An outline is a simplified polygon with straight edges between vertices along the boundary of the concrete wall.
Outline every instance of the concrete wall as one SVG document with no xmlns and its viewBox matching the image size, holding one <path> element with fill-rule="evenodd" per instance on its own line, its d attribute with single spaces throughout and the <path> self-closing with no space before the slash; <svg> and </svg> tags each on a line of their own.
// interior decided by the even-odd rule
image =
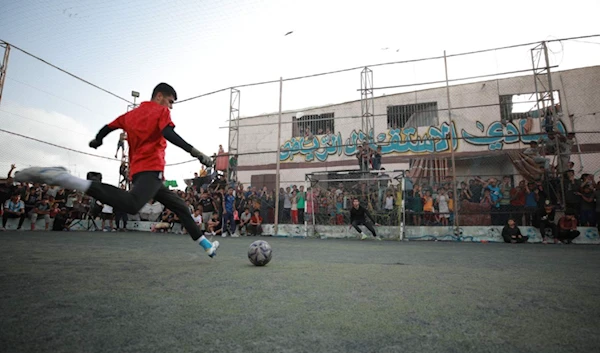
<svg viewBox="0 0 600 353">
<path fill-rule="evenodd" d="M 462 227 L 457 235 L 452 227 L 406 227 L 404 240 L 413 241 L 448 241 L 471 242 L 503 242 L 501 235 L 502 227 L 496 226 Z M 279 226 L 279 231 L 277 237 L 335 239 L 358 238 L 358 232 L 347 226 L 316 226 L 316 232 L 311 226 L 283 224 Z M 573 244 L 600 244 L 600 238 L 597 228 L 589 227 L 578 227 L 581 235 L 574 240 Z M 392 241 L 398 241 L 400 237 L 400 227 L 378 226 L 377 233 L 384 239 Z M 538 229 L 531 227 L 520 227 L 522 234 L 529 236 L 529 243 L 541 243 L 542 239 Z M 127 228 L 133 231 L 142 231 L 149 232 L 154 222 L 130 221 Z M 81 221 L 71 230 L 76 231 L 88 231 L 88 221 Z M 265 224 L 263 228 L 263 235 L 271 237 L 274 233 L 272 224 Z M 8 219 L 6 230 L 15 230 L 19 221 L 15 219 Z M 36 227 L 39 231 L 44 229 L 44 220 L 36 221 Z M 22 227 L 27 232 L 30 228 L 30 223 L 27 219 Z M 173 230 L 180 231 L 180 225 L 176 225 Z M 101 221 L 96 221 L 97 226 L 101 227 Z M 98 230 L 93 227 L 90 231 Z"/>
</svg>

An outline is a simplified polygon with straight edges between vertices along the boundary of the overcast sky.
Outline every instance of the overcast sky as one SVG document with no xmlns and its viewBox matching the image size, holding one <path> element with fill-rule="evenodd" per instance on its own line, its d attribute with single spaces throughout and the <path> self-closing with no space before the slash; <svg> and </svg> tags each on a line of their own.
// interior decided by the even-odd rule
<svg viewBox="0 0 600 353">
<path fill-rule="evenodd" d="M 0 39 L 7 41 L 128 100 L 132 90 L 138 90 L 146 101 L 157 82 L 168 82 L 176 88 L 180 100 L 234 85 L 278 79 L 370 64 L 442 55 L 445 49 L 449 54 L 564 37 L 598 34 L 599 1 L 503 1 L 491 6 L 479 1 L 380 1 L 358 2 L 318 0 L 291 1 L 285 0 L 214 1 L 173 0 L 91 1 L 58 0 L 3 2 L 0 14 Z M 109 158 L 114 156 L 118 134 L 114 132 L 97 151 L 88 148 L 87 143 L 103 125 L 126 111 L 127 103 L 89 86 L 13 49 L 11 53 L 0 110 L 0 127 L 19 134 Z M 117 183 L 118 162 L 79 154 L 0 132 L 0 174 L 11 165 L 64 165 L 83 177 L 90 170 L 102 172 L 107 182 Z M 172 115 L 178 132 L 190 143 L 208 154 L 215 153 L 219 144 L 227 145 L 228 130 L 222 128 L 228 119 L 229 91 L 175 105 Z M 284 87 L 284 109 L 289 110 L 311 106 L 360 99 L 360 70 L 346 73 L 286 83 Z M 449 60 L 451 78 L 530 68 L 529 46 L 512 50 Z M 397 85 L 443 79 L 443 61 L 373 68 L 375 86 Z M 552 45 L 551 61 L 562 69 L 600 64 L 600 38 Z M 279 86 L 272 84 L 241 89 L 241 116 L 277 111 Z M 166 177 L 180 182 L 199 168 L 199 164 L 190 163 L 167 168 Z M 184 152 L 171 145 L 167 150 L 167 163 L 176 163 L 190 159 Z M 376 91 L 377 95 L 396 91 Z"/>
</svg>

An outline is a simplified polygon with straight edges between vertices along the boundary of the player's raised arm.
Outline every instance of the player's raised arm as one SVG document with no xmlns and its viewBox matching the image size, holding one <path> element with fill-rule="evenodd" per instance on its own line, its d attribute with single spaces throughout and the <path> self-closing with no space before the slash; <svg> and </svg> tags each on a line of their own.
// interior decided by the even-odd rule
<svg viewBox="0 0 600 353">
<path fill-rule="evenodd" d="M 199 159 L 202 164 L 208 167 L 212 167 L 212 160 L 207 156 L 192 146 L 188 143 L 179 135 L 174 131 L 174 127 L 172 125 L 168 125 L 162 130 L 162 134 L 166 140 L 179 147 L 185 151 L 189 153 L 194 157 Z"/>
<path fill-rule="evenodd" d="M 122 128 L 122 119 L 125 113 L 117 118 L 112 122 L 102 127 L 97 134 L 94 140 L 90 141 L 89 146 L 95 149 L 102 145 L 104 139 L 108 134 L 117 129 Z"/>
</svg>

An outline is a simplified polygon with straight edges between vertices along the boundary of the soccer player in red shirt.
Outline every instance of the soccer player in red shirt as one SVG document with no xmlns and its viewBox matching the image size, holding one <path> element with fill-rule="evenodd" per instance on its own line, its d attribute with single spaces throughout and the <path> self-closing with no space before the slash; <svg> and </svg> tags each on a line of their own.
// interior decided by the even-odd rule
<svg viewBox="0 0 600 353">
<path fill-rule="evenodd" d="M 22 182 L 44 183 L 82 191 L 102 202 L 130 214 L 136 214 L 151 199 L 158 201 L 177 215 L 194 241 L 198 241 L 210 257 L 214 257 L 219 246 L 218 240 L 212 243 L 202 235 L 201 231 L 194 221 L 184 201 L 164 185 L 165 150 L 168 141 L 183 149 L 209 168 L 212 164 L 211 159 L 183 140 L 174 130 L 174 124 L 171 119 L 170 110 L 177 99 L 177 95 L 173 87 L 165 83 L 159 83 L 153 91 L 151 101 L 142 102 L 139 107 L 122 115 L 101 129 L 89 146 L 95 149 L 102 145 L 103 138 L 116 129 L 122 129 L 127 133 L 129 146 L 130 176 L 133 183 L 130 192 L 100 182 L 81 179 L 70 174 L 62 167 L 33 167 L 16 172 L 14 180 Z"/>
</svg>

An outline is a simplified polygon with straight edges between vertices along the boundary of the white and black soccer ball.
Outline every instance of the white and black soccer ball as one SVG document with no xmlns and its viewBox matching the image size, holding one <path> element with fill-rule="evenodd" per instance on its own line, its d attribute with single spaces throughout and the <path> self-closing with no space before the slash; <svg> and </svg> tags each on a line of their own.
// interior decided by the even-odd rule
<svg viewBox="0 0 600 353">
<path fill-rule="evenodd" d="M 257 266 L 264 266 L 270 262 L 272 258 L 272 249 L 269 243 L 263 240 L 254 241 L 250 246 L 248 250 L 248 257 L 251 263 Z"/>
</svg>

